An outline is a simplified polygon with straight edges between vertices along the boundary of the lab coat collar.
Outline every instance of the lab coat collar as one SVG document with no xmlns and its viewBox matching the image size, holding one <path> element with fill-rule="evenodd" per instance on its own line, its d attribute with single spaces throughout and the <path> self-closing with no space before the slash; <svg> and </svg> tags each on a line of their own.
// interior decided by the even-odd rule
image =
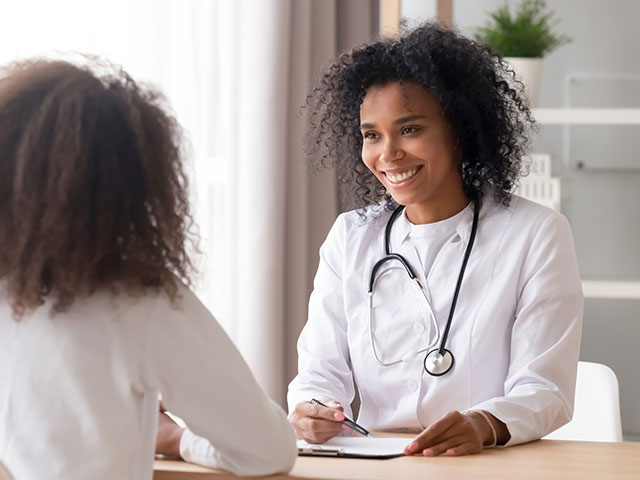
<svg viewBox="0 0 640 480">
<path fill-rule="evenodd" d="M 396 220 L 392 229 L 392 247 L 401 245 L 408 239 L 411 229 L 411 225 L 404 211 Z M 465 208 L 462 216 L 456 228 L 457 237 L 466 244 L 470 236 L 473 221 L 474 207 L 472 200 Z M 493 200 L 489 195 L 484 195 L 482 206 L 480 213 L 480 222 Z"/>
</svg>

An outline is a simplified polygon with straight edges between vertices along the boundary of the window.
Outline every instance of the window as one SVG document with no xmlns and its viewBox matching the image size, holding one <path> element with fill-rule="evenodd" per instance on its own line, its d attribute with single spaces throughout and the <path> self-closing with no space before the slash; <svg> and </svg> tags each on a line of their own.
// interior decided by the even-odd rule
<svg viewBox="0 0 640 480">
<path fill-rule="evenodd" d="M 231 88 L 231 76 L 218 74 L 233 67 L 233 51 L 230 47 L 234 25 L 232 11 L 226 2 L 203 0 L 112 0 L 108 2 L 73 0 L 4 0 L 0 5 L 0 65 L 11 61 L 36 56 L 72 59 L 80 59 L 78 52 L 102 56 L 123 67 L 137 82 L 155 85 L 164 93 L 186 134 L 194 209 L 202 240 L 200 246 L 203 254 L 198 263 L 201 274 L 196 280 L 196 292 L 225 328 L 229 328 L 232 305 L 227 290 L 230 283 L 225 275 L 232 270 L 227 261 L 234 252 L 232 238 L 230 224 L 234 219 L 225 203 L 233 200 L 233 178 L 235 171 L 229 167 L 229 149 L 234 147 L 230 142 L 221 142 L 230 127 L 229 116 L 233 109 L 231 96 L 225 93 Z"/>
</svg>

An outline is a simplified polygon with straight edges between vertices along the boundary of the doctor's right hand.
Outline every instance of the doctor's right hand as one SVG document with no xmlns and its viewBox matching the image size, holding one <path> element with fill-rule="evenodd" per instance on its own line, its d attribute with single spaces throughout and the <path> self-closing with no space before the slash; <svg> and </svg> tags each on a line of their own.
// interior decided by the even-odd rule
<svg viewBox="0 0 640 480">
<path fill-rule="evenodd" d="M 349 427 L 341 423 L 345 418 L 344 409 L 340 403 L 334 401 L 326 402 L 327 407 L 307 402 L 302 402 L 296 405 L 292 416 L 290 420 L 296 432 L 298 437 L 310 443 L 320 444 L 340 434 L 345 430 L 349 430 Z"/>
</svg>

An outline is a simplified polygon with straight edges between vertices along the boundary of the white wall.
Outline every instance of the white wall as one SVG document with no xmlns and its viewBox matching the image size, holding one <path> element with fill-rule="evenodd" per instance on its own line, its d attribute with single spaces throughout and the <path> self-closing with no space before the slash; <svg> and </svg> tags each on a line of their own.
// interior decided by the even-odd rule
<svg viewBox="0 0 640 480">
<path fill-rule="evenodd" d="M 562 164 L 562 127 L 542 127 L 533 151 L 550 152 L 554 159 L 554 172 L 562 177 L 564 195 L 562 211 L 568 217 L 573 229 L 582 276 L 587 279 L 640 281 L 640 154 L 640 127 L 573 127 L 571 131 L 572 167 L 566 169 Z M 547 5 L 555 11 L 559 22 L 557 28 L 573 38 L 573 43 L 562 47 L 545 59 L 540 97 L 540 107 L 559 107 L 563 105 L 563 82 L 566 74 L 575 72 L 640 74 L 637 33 L 640 26 L 640 2 L 632 0 L 547 0 Z M 623 425 L 626 438 L 640 440 L 640 377 L 637 366 L 640 362 L 640 300 L 606 300 L 586 299 L 581 359 L 608 364 L 617 374 L 620 382 Z M 640 80 L 579 81 L 571 85 L 572 106 L 640 107 Z M 505 0 L 454 0 L 454 22 L 464 33 L 471 34 L 477 26 L 484 24 L 488 12 L 503 4 Z M 434 16 L 436 0 L 403 0 L 403 13 L 413 18 Z M 576 162 L 582 162 L 587 168 L 576 168 Z M 518 1 L 508 0 L 510 6 L 516 5 Z"/>
</svg>

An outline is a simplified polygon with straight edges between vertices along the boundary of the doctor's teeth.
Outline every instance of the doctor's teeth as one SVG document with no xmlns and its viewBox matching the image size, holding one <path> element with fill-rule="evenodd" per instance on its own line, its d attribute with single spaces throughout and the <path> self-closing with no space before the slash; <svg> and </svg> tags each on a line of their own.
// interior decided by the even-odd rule
<svg viewBox="0 0 640 480">
<path fill-rule="evenodd" d="M 416 168 L 402 172 L 398 174 L 387 174 L 387 178 L 393 183 L 399 183 L 404 181 L 412 177 L 416 174 L 418 169 Z"/>
</svg>

